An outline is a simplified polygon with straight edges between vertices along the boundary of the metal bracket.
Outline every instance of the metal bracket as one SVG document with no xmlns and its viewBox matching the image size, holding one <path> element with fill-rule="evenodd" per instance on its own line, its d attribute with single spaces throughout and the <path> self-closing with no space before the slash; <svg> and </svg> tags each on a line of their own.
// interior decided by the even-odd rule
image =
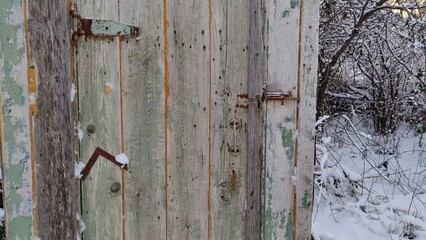
<svg viewBox="0 0 426 240">
<path fill-rule="evenodd" d="M 262 94 L 262 101 L 276 100 L 280 100 L 282 103 L 283 106 L 284 104 L 284 100 L 288 100 L 297 99 L 292 96 L 292 92 L 291 91 L 287 92 L 269 91 L 266 91 L 266 89 Z"/>
<path fill-rule="evenodd" d="M 72 18 L 72 23 L 73 37 L 78 37 L 82 36 L 89 37 L 94 37 L 107 38 L 119 36 L 127 36 L 138 37 L 140 30 L 138 27 L 132 26 L 122 23 L 106 20 L 94 19 L 82 18 L 75 10 L 71 10 L 70 14 Z"/>
<path fill-rule="evenodd" d="M 124 165 L 116 160 L 115 156 L 98 147 L 97 147 L 94 152 L 90 158 L 88 162 L 82 171 L 81 170 L 82 180 L 84 181 L 90 172 L 90 171 L 97 160 L 99 156 L 103 156 L 106 159 L 110 161 L 116 165 L 127 171 L 128 170 L 127 165 L 127 164 Z"/>
<path fill-rule="evenodd" d="M 248 94 L 238 94 L 237 97 L 237 102 L 236 107 L 239 108 L 248 108 L 250 104 L 256 102 L 257 104 L 257 108 L 260 109 L 260 97 L 261 96 L 257 95 L 254 97 L 249 97 Z"/>
<path fill-rule="evenodd" d="M 229 152 L 233 155 L 235 156 L 239 155 L 240 151 L 241 151 L 237 144 L 237 130 L 239 126 L 239 120 L 235 118 L 233 119 L 231 119 L 229 123 L 231 128 L 233 129 L 233 146 L 229 148 Z"/>
<path fill-rule="evenodd" d="M 279 100 L 283 103 L 281 104 L 284 105 L 284 100 L 298 100 L 298 98 L 293 96 L 292 92 L 290 91 L 286 92 L 274 91 L 268 91 L 264 90 L 261 96 L 257 95 L 254 97 L 249 97 L 248 94 L 238 94 L 237 97 L 237 102 L 236 107 L 239 108 L 248 108 L 250 104 L 251 103 L 256 102 L 257 104 L 257 109 L 260 109 L 262 101 L 263 102 L 273 100 Z"/>
</svg>

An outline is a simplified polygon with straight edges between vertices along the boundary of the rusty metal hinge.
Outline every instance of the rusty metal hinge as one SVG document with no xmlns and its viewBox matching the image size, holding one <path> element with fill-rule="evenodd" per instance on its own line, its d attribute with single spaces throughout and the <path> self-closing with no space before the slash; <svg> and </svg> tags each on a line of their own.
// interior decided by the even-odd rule
<svg viewBox="0 0 426 240">
<path fill-rule="evenodd" d="M 132 26 L 122 23 L 108 20 L 94 19 L 84 18 L 79 15 L 76 10 L 71 10 L 70 14 L 72 18 L 72 22 L 71 25 L 73 33 L 73 38 L 84 36 L 87 37 L 94 37 L 107 38 L 119 36 L 124 36 L 139 37 L 140 30 L 138 27 Z"/>
</svg>

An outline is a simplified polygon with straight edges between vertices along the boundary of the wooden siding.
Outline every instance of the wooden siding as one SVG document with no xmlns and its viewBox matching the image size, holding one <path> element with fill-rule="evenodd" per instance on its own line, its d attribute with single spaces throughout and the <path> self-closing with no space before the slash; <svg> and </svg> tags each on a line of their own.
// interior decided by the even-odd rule
<svg viewBox="0 0 426 240">
<path fill-rule="evenodd" d="M 293 97 L 284 101 L 272 101 L 267 103 L 266 140 L 266 155 L 264 173 L 264 192 L 263 233 L 263 239 L 311 239 L 310 233 L 312 204 L 312 182 L 313 178 L 315 105 L 316 79 L 316 66 L 318 22 L 319 10 L 316 1 L 307 0 L 271 1 L 269 7 L 268 75 L 267 90 L 286 92 L 291 91 Z"/>
<path fill-rule="evenodd" d="M 76 75 L 78 83 L 79 123 L 84 133 L 83 138 L 80 143 L 80 159 L 84 162 L 88 161 L 97 146 L 115 155 L 121 152 L 121 128 L 120 99 L 121 93 L 120 84 L 119 41 L 118 37 L 112 38 L 90 38 L 80 37 L 76 43 Z M 105 159 L 100 159 L 93 167 L 86 181 L 82 182 L 82 214 L 83 220 L 86 225 L 86 229 L 83 233 L 83 239 L 121 239 L 122 231 L 122 183 L 121 170 Z M 82 0 L 76 2 L 77 10 L 81 17 L 118 21 L 118 8 L 117 1 L 111 0 L 104 0 L 88 1 Z"/>
<path fill-rule="evenodd" d="M 5 215 L 6 237 L 10 239 L 29 239 L 35 235 L 35 229 L 34 222 L 35 218 L 33 208 L 34 197 L 32 168 L 34 164 L 34 160 L 31 155 L 29 95 L 28 97 L 28 80 L 29 58 L 27 50 L 26 34 L 26 16 L 28 15 L 25 2 L 17 1 L 1 1 L 0 6 L 0 57 L 1 101 L 2 105 L 1 118 L 1 137 L 3 189 L 5 210 Z"/>
<path fill-rule="evenodd" d="M 29 22 L 28 26 L 29 36 L 30 61 L 35 69 L 35 78 L 37 82 L 36 104 L 37 112 L 32 111 L 34 115 L 34 146 L 37 198 L 36 206 L 37 210 L 38 237 L 42 239 L 74 239 L 76 235 L 76 203 L 77 199 L 73 198 L 75 191 L 75 181 L 74 177 L 75 157 L 74 148 L 72 142 L 73 135 L 71 113 L 71 102 L 70 91 L 71 87 L 70 54 L 70 29 L 68 20 L 68 4 L 63 1 L 52 2 L 48 0 L 29 1 Z"/>
<path fill-rule="evenodd" d="M 228 1 L 224 0 L 212 1 L 211 42 L 211 122 L 210 126 L 211 132 L 211 179 L 210 183 L 211 199 L 211 239 L 222 239 L 226 240 L 239 239 L 247 239 L 244 222 L 246 218 L 245 209 L 246 203 L 247 161 L 246 141 L 247 133 L 247 108 L 236 108 L 239 95 L 247 92 L 248 57 L 249 33 L 249 24 L 250 20 L 249 7 L 245 0 Z M 228 151 L 235 145 L 239 147 L 240 153 L 235 156 Z M 230 124 L 233 119 L 239 123 L 236 129 L 234 143 L 234 131 Z"/>
</svg>

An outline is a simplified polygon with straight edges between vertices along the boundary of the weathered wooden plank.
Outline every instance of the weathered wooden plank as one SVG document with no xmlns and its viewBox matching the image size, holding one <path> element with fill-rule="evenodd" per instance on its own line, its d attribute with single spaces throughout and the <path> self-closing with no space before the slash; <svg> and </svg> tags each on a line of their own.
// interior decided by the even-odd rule
<svg viewBox="0 0 426 240">
<path fill-rule="evenodd" d="M 247 121 L 247 211 L 246 234 L 247 239 L 260 239 L 261 235 L 261 219 L 260 215 L 261 209 L 261 191 L 262 161 L 264 156 L 263 127 L 263 112 L 259 108 L 259 97 L 266 81 L 266 42 L 267 32 L 266 9 L 265 2 L 260 0 L 250 0 L 250 11 L 249 42 L 248 49 L 249 53 L 247 93 L 251 99 L 256 99 L 249 102 Z"/>
<path fill-rule="evenodd" d="M 25 26 L 26 6 L 23 6 L 23 1 L 7 1 L 0 1 L 0 58 L 1 100 L 2 106 L 0 122 L 1 122 L 1 156 L 3 168 L 3 184 L 5 215 L 6 237 L 9 239 L 30 239 L 35 235 L 34 226 L 32 168 L 35 160 L 31 158 L 30 127 L 30 120 L 29 105 L 27 71 L 29 67 L 25 37 Z"/>
<path fill-rule="evenodd" d="M 80 157 L 83 162 L 87 162 L 96 147 L 100 147 L 113 154 L 121 152 L 120 82 L 119 47 L 118 38 L 106 39 L 81 37 L 77 42 L 77 55 L 76 60 L 79 97 L 79 109 L 81 126 L 85 134 L 80 145 Z M 108 161 L 97 161 L 86 180 L 82 184 L 82 216 L 87 228 L 83 233 L 84 239 L 120 239 L 122 235 L 122 181 L 121 170 Z M 113 0 L 105 1 L 88 1 L 82 0 L 76 2 L 78 12 L 82 17 L 118 21 L 118 2 Z"/>
<path fill-rule="evenodd" d="M 43 239 L 72 239 L 76 238 L 75 202 L 74 195 L 75 189 L 74 166 L 75 156 L 72 141 L 72 126 L 70 92 L 71 87 L 70 54 L 70 41 L 68 15 L 68 6 L 66 2 L 51 2 L 47 0 L 37 1 L 29 1 L 29 31 L 31 62 L 35 66 L 37 85 L 37 95 L 36 99 L 37 111 L 34 121 L 35 154 L 37 179 L 37 216 L 39 232 L 38 236 Z"/>
<path fill-rule="evenodd" d="M 246 138 L 247 108 L 237 108 L 238 101 L 245 101 L 237 96 L 247 92 L 248 56 L 250 11 L 248 2 L 244 0 L 233 1 L 215 0 L 212 3 L 212 25 L 211 66 L 212 84 L 211 93 L 212 97 L 211 114 L 211 136 L 212 140 L 211 155 L 212 164 L 211 195 L 211 239 L 231 240 L 238 239 L 246 239 L 245 230 L 245 209 L 246 203 L 247 157 Z M 241 152 L 235 156 L 229 152 L 235 143 L 239 148 Z M 238 126 L 235 133 L 229 122 L 234 119 L 238 121 Z"/>
<path fill-rule="evenodd" d="M 268 101 L 266 113 L 267 115 L 266 132 L 266 154 L 264 178 L 264 189 L 263 230 L 263 239 L 294 239 L 294 185 L 293 180 L 295 160 L 296 117 L 297 101 L 293 100 L 286 100 L 283 105 L 281 101 Z M 297 97 L 298 61 L 298 57 L 300 5 L 298 0 L 289 0 L 285 1 L 270 1 L 269 6 L 268 55 L 268 76 L 267 91 L 281 91 L 285 92 L 292 91 L 293 95 Z"/>
<path fill-rule="evenodd" d="M 79 40 L 77 57 L 78 67 L 80 122 L 84 132 L 84 136 L 80 144 L 80 157 L 83 162 L 87 162 L 95 149 L 99 147 L 113 154 L 121 153 L 120 130 L 120 91 L 118 59 L 118 54 L 116 42 L 110 42 L 102 40 L 91 41 Z M 121 187 L 121 170 L 110 162 L 101 160 L 94 165 L 87 179 L 82 184 L 82 215 L 87 227 L 83 234 L 84 238 L 93 239 L 119 239 L 121 235 L 122 206 Z"/>
<path fill-rule="evenodd" d="M 167 47 L 168 51 L 167 61 L 169 73 L 165 88 L 167 100 L 167 121 L 168 187 L 168 239 L 209 239 L 208 221 L 210 212 L 209 205 L 209 185 L 211 161 L 209 153 L 209 107 L 210 101 L 209 94 L 211 81 L 210 76 L 210 63 L 209 8 L 208 1 L 200 1 L 196 0 L 180 1 L 168 0 L 167 5 L 167 17 L 169 25 L 167 29 L 168 43 Z"/>
<path fill-rule="evenodd" d="M 130 172 L 125 174 L 125 221 L 126 239 L 166 239 L 166 213 L 165 140 L 164 117 L 165 110 L 164 101 L 163 37 L 163 2 L 156 0 L 146 1 L 122 1 L 120 7 L 120 22 L 128 23 L 140 27 L 142 31 L 138 40 L 130 38 L 122 42 L 122 71 L 124 143 L 126 153 L 131 160 L 129 167 Z"/>
<path fill-rule="evenodd" d="M 314 125 L 315 121 L 316 99 L 318 41 L 319 8 L 318 1 L 312 0 L 303 0 L 301 4 L 300 46 L 299 79 L 299 84 L 300 88 L 299 93 L 300 98 L 298 108 L 298 123 L 297 152 L 296 175 L 296 204 L 295 202 L 296 219 L 295 223 L 296 229 L 294 239 L 311 240 L 311 229 L 313 181 L 313 170 L 315 142 L 315 130 Z"/>
</svg>

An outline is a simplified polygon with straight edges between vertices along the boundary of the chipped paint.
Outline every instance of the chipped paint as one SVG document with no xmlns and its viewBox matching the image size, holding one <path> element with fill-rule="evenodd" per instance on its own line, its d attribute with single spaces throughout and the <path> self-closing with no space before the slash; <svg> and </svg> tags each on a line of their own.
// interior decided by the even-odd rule
<svg viewBox="0 0 426 240">
<path fill-rule="evenodd" d="M 28 66 L 26 54 L 25 33 L 23 2 L 19 1 L 0 1 L 0 46 L 1 50 L 0 55 L 0 69 L 2 110 L 0 120 L 1 124 L 2 162 L 4 170 L 5 214 L 5 218 L 7 231 L 7 239 L 30 239 L 33 235 L 33 210 L 32 193 L 31 158 L 29 122 L 29 101 L 32 100 L 28 97 Z"/>
<path fill-rule="evenodd" d="M 290 13 L 290 11 L 288 10 L 284 10 L 282 13 L 282 18 L 286 18 L 289 17 Z"/>
<path fill-rule="evenodd" d="M 293 238 L 293 222 L 292 217 L 290 212 L 288 218 L 288 219 L 286 227 L 285 235 L 285 239 L 290 240 L 294 239 Z"/>
<path fill-rule="evenodd" d="M 290 161 L 293 161 L 294 155 L 294 147 L 293 132 L 284 128 L 282 128 L 282 144 L 286 151 L 287 156 Z"/>
<path fill-rule="evenodd" d="M 274 233 L 274 228 L 273 223 L 274 225 L 274 219 L 272 213 L 272 201 L 273 197 L 271 192 L 270 189 L 272 189 L 272 183 L 273 179 L 270 172 L 268 171 L 266 172 L 265 183 L 265 190 L 267 194 L 266 199 L 265 207 L 262 225 L 263 229 L 263 239 L 273 239 Z"/>
<path fill-rule="evenodd" d="M 309 207 L 310 206 L 309 195 L 307 190 L 305 190 L 304 193 L 302 200 L 302 205 L 306 207 Z"/>
<path fill-rule="evenodd" d="M 299 7 L 300 5 L 300 1 L 298 0 L 290 0 L 290 5 L 291 9 L 294 9 Z"/>
</svg>

